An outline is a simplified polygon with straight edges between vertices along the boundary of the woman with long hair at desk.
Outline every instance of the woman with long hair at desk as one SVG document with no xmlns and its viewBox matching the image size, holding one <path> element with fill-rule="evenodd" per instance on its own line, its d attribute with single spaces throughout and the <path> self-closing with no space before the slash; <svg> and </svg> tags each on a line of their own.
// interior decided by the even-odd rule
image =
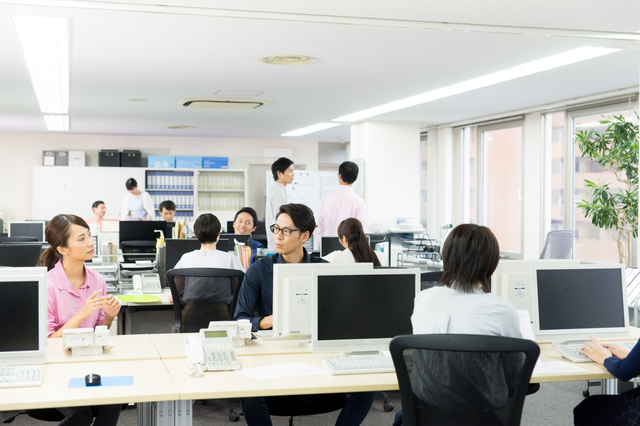
<svg viewBox="0 0 640 426">
<path fill-rule="evenodd" d="M 640 425 L 640 386 L 618 395 L 597 395 L 588 397 L 574 408 L 574 425 Z M 627 381 L 640 375 L 640 345 L 636 344 L 631 351 L 614 343 L 599 343 L 596 338 L 591 337 L 592 342 L 586 342 L 579 352 L 584 354 L 598 364 L 604 366 L 609 372 L 620 380 Z"/>
<path fill-rule="evenodd" d="M 83 328 L 93 328 L 98 325 L 110 326 L 121 308 L 118 301 L 113 295 L 107 295 L 105 279 L 99 274 L 85 267 L 84 262 L 94 257 L 94 242 L 86 222 L 78 216 L 61 214 L 54 217 L 45 228 L 46 239 L 50 245 L 41 255 L 37 266 L 46 266 L 48 270 L 47 279 L 48 331 L 49 337 L 62 337 L 64 329 Z M 57 408 L 65 416 L 60 425 L 66 426 L 90 426 L 96 416 L 94 426 L 116 426 L 122 405 L 118 404 L 89 407 L 75 407 Z"/>
<path fill-rule="evenodd" d="M 380 252 L 373 251 L 370 246 L 361 222 L 356 218 L 347 218 L 340 223 L 337 230 L 340 243 L 346 249 L 341 251 L 337 250 L 330 253 L 322 258 L 331 263 L 352 263 L 369 262 L 374 264 L 374 266 L 381 266 L 382 261 L 384 261 L 384 255 Z"/>
</svg>

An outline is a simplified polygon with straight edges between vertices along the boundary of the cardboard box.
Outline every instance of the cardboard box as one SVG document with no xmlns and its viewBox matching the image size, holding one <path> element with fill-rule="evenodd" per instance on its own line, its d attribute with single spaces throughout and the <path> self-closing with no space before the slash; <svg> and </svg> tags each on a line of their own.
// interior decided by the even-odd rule
<svg viewBox="0 0 640 426">
<path fill-rule="evenodd" d="M 99 167 L 120 167 L 120 154 L 119 150 L 99 150 Z"/>
<path fill-rule="evenodd" d="M 176 161 L 175 166 L 177 168 L 195 168 L 199 169 L 202 168 L 202 164 L 203 158 L 201 157 L 176 157 Z"/>
<path fill-rule="evenodd" d="M 123 150 L 121 154 L 121 167 L 142 167 L 142 161 L 141 152 L 138 150 Z"/>
<path fill-rule="evenodd" d="M 175 163 L 176 157 L 172 156 L 148 156 L 148 168 L 175 168 Z"/>
<path fill-rule="evenodd" d="M 202 157 L 202 169 L 228 169 L 228 157 Z"/>
<path fill-rule="evenodd" d="M 56 151 L 55 162 L 55 166 L 68 166 L 69 164 L 68 151 Z"/>
<path fill-rule="evenodd" d="M 84 167 L 85 165 L 85 152 L 83 151 L 69 151 L 69 166 L 72 167 Z"/>
<path fill-rule="evenodd" d="M 43 151 L 43 166 L 55 166 L 55 158 L 56 156 L 55 151 Z"/>
</svg>

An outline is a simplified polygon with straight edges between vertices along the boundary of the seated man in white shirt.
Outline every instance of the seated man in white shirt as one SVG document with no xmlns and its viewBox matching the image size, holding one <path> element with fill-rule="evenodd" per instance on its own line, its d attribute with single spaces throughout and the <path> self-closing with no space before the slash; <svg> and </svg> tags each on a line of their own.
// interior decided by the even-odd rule
<svg viewBox="0 0 640 426">
<path fill-rule="evenodd" d="M 196 332 L 210 321 L 229 320 L 229 314 L 228 307 L 232 300 L 231 279 L 226 277 L 215 278 L 215 284 L 211 283 L 212 278 L 187 277 L 186 282 L 179 277 L 175 277 L 176 286 L 182 298 L 187 304 L 183 311 L 183 331 Z M 219 238 L 221 227 L 220 221 L 213 214 L 207 213 L 198 217 L 194 224 L 194 232 L 201 245 L 200 249 L 184 254 L 174 268 L 214 268 L 233 269 L 244 271 L 241 263 L 235 255 L 216 249 L 216 244 Z M 173 302 L 171 293 L 168 301 Z"/>
<path fill-rule="evenodd" d="M 355 218 L 349 218 L 342 221 L 338 227 L 337 232 L 341 245 L 346 249 L 341 251 L 337 250 L 330 253 L 322 258 L 331 263 L 354 263 L 367 262 L 372 263 L 376 266 L 386 266 L 386 256 L 380 252 L 374 251 L 370 246 L 361 222 Z"/>
</svg>

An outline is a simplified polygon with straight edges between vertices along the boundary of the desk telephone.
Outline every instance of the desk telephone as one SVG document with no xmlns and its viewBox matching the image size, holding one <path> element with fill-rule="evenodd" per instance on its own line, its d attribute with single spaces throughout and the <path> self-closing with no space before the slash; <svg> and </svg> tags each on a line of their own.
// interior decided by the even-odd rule
<svg viewBox="0 0 640 426">
<path fill-rule="evenodd" d="M 185 369 L 186 374 L 197 377 L 202 377 L 205 371 L 236 370 L 240 368 L 239 362 L 231 337 L 228 332 L 227 328 L 220 327 L 215 328 L 201 329 L 198 336 L 194 336 L 190 335 L 185 337 L 185 353 L 187 357 L 187 365 Z"/>
<path fill-rule="evenodd" d="M 146 294 L 158 293 L 162 293 L 162 289 L 159 276 L 158 274 L 139 274 L 137 275 L 133 275 L 133 283 L 134 291 L 139 291 Z"/>
</svg>

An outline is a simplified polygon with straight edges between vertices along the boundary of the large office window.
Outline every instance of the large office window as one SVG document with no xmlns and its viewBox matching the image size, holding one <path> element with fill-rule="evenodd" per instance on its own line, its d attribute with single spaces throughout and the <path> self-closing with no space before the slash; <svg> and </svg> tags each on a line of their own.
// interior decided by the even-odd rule
<svg viewBox="0 0 640 426">
<path fill-rule="evenodd" d="M 573 199 L 571 204 L 573 221 L 573 229 L 575 233 L 574 250 L 574 257 L 580 260 L 607 263 L 618 263 L 617 246 L 612 234 L 606 230 L 595 227 L 579 208 L 574 206 L 583 199 L 591 201 L 591 196 L 587 194 L 587 188 L 585 188 L 585 179 L 595 182 L 609 183 L 611 189 L 621 188 L 625 185 L 618 181 L 612 172 L 604 170 L 594 161 L 584 158 L 579 148 L 574 142 L 574 134 L 581 130 L 593 129 L 600 133 L 606 130 L 606 126 L 598 123 L 605 116 L 621 115 L 629 119 L 633 113 L 630 109 L 610 109 L 593 110 L 572 113 L 571 116 L 573 129 L 568 152 L 573 152 L 572 170 L 573 174 Z"/>
<path fill-rule="evenodd" d="M 481 209 L 481 219 L 480 223 L 490 228 L 496 236 L 500 245 L 501 252 L 518 257 L 522 255 L 522 125 L 511 125 L 506 125 L 478 128 L 481 140 L 481 195 L 480 199 Z"/>
<path fill-rule="evenodd" d="M 550 161 L 547 163 L 550 170 L 545 174 L 550 180 L 547 185 L 548 190 L 546 202 L 549 206 L 548 210 L 548 215 L 550 222 L 550 226 L 545 230 L 550 231 L 569 229 L 566 224 L 565 217 L 565 155 L 566 151 L 565 146 L 565 123 L 566 115 L 564 111 L 551 113 L 544 115 L 545 125 L 545 146 L 549 151 Z"/>
<path fill-rule="evenodd" d="M 460 129 L 461 141 L 461 181 L 462 185 L 461 198 L 461 213 L 462 223 L 478 223 L 478 216 L 477 218 L 478 209 L 477 205 L 478 201 L 478 195 L 477 191 L 478 183 L 478 177 L 477 172 L 478 166 L 477 137 L 477 127 L 473 126 Z"/>
</svg>

